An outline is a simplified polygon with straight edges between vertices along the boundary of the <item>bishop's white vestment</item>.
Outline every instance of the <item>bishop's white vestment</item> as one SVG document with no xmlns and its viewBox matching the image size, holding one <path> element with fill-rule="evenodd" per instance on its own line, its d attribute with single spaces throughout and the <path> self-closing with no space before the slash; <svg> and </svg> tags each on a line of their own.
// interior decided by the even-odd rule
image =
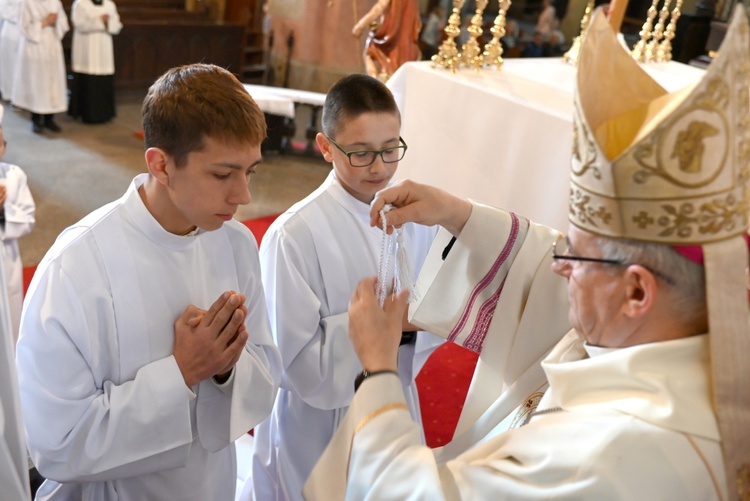
<svg viewBox="0 0 750 501">
<path fill-rule="evenodd" d="M 61 40 L 69 30 L 68 20 L 60 0 L 28 0 L 23 2 L 19 26 L 22 35 L 18 45 L 11 100 L 14 105 L 38 114 L 52 114 L 67 111 L 67 76 Z M 56 25 L 42 27 L 42 22 L 49 13 L 57 13 Z"/>
<path fill-rule="evenodd" d="M 412 321 L 465 345 L 477 346 L 483 367 L 478 367 L 469 395 L 476 414 L 485 409 L 471 426 L 441 450 L 432 451 L 419 443 L 419 427 L 405 411 L 403 394 L 396 378 L 384 374 L 364 381 L 345 418 L 305 487 L 307 500 L 350 499 L 423 499 L 427 500 L 522 499 L 716 499 L 725 494 L 719 433 L 711 406 L 707 335 L 618 349 L 588 347 L 574 330 L 562 335 L 568 324 L 560 314 L 567 309 L 564 280 L 549 270 L 552 244 L 559 234 L 500 210 L 474 204 L 472 215 L 443 262 L 437 245 L 428 258 L 418 285 L 429 290 L 414 310 Z M 516 395 L 545 391 L 545 379 L 549 384 L 534 413 L 524 412 L 524 399 L 515 399 L 520 412 L 507 412 Z M 470 393 L 496 385 L 494 401 L 487 406 Z M 551 331 L 560 340 L 540 365 L 532 360 L 539 352 L 547 350 Z M 494 368 L 494 381 L 487 377 Z"/>
<path fill-rule="evenodd" d="M 167 232 L 148 211 L 137 191 L 148 175 L 137 176 L 123 197 L 97 210 L 61 234 L 38 267 L 25 300 L 17 357 L 21 400 L 31 456 L 46 481 L 36 499 L 48 500 L 135 501 L 163 499 L 233 501 L 236 482 L 236 460 L 233 442 L 268 415 L 277 392 L 281 362 L 271 336 L 261 283 L 256 241 L 246 227 L 233 220 L 213 231 L 183 237 Z M 191 303 L 205 311 L 227 289 L 246 294 L 248 342 L 228 381 L 220 385 L 210 378 L 188 389 L 173 355 L 175 321 Z"/>
<path fill-rule="evenodd" d="M 0 180 L 4 181 L 6 188 L 6 199 L 3 206 L 5 223 L 0 226 L 0 237 L 2 241 L 3 263 L 10 310 L 10 317 L 14 346 L 17 339 L 23 298 L 23 269 L 18 242 L 18 239 L 30 233 L 35 223 L 35 204 L 27 183 L 27 176 L 20 167 L 11 164 L 0 162 Z"/>
<path fill-rule="evenodd" d="M 272 327 L 284 364 L 281 387 L 272 415 L 255 430 L 252 482 L 244 491 L 254 490 L 254 499 L 260 501 L 300 499 L 303 484 L 343 417 L 354 393 L 353 381 L 362 368 L 348 337 L 348 306 L 353 292 L 361 279 L 377 274 L 383 238 L 382 229 L 370 227 L 369 205 L 359 201 L 345 191 L 332 172 L 324 183 L 315 191 L 276 220 L 263 238 L 260 252 L 264 284 Z M 404 345 L 399 348 L 400 386 L 405 394 L 413 418 L 420 421 L 419 404 L 413 379 L 431 351 L 441 339 L 419 331 L 416 345 Z M 414 272 L 418 272 L 436 233 L 435 228 L 407 224 L 404 231 L 405 244 Z"/>
</svg>

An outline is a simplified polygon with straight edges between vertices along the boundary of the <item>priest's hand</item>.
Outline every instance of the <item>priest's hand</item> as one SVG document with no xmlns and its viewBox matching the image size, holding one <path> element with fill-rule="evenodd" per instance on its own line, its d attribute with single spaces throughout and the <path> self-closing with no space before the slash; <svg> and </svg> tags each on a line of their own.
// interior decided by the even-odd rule
<svg viewBox="0 0 750 501">
<path fill-rule="evenodd" d="M 402 322 L 408 299 L 408 291 L 402 291 L 397 296 L 393 294 L 386 298 L 383 309 L 379 306 L 376 294 L 377 277 L 371 277 L 361 281 L 354 292 L 349 305 L 349 336 L 363 368 L 371 372 L 386 370 L 397 370 L 398 351 L 402 332 Z"/>
<path fill-rule="evenodd" d="M 226 291 L 214 303 L 206 312 L 192 305 L 188 306 L 174 324 L 175 333 L 174 356 L 187 386 L 191 387 L 209 377 L 226 375 L 240 357 L 248 338 L 248 334 L 244 326 L 246 312 L 244 295 Z"/>
<path fill-rule="evenodd" d="M 469 201 L 452 195 L 447 192 L 432 186 L 417 183 L 410 180 L 404 180 L 378 192 L 371 203 L 371 226 L 383 227 L 379 213 L 386 204 L 391 204 L 394 208 L 388 212 L 386 216 L 388 226 L 387 230 L 389 234 L 393 231 L 392 227 L 399 227 L 408 222 L 412 222 L 428 226 L 439 224 L 455 236 L 459 235 L 470 215 L 473 207 Z"/>
</svg>

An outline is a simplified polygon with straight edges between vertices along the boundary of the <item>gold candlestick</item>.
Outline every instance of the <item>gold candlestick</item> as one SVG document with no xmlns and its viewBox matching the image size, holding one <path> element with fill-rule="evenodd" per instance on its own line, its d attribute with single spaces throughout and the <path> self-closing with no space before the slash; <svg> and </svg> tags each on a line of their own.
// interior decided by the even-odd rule
<svg viewBox="0 0 750 501">
<path fill-rule="evenodd" d="M 492 39 L 485 47 L 483 54 L 483 64 L 488 66 L 495 65 L 498 71 L 501 69 L 503 62 L 502 53 L 503 55 L 503 48 L 500 39 L 506 34 L 506 13 L 511 3 L 511 0 L 498 0 L 499 7 L 498 16 L 495 18 L 493 26 L 490 31 L 493 35 Z"/>
<path fill-rule="evenodd" d="M 644 58 L 646 62 L 654 61 L 656 56 L 656 51 L 663 36 L 666 24 L 666 20 L 669 15 L 669 6 L 672 0 L 665 0 L 659 15 L 659 19 L 652 33 L 651 39 L 646 46 Z"/>
<path fill-rule="evenodd" d="M 675 8 L 672 11 L 670 21 L 664 33 L 664 38 L 657 49 L 656 58 L 657 62 L 669 62 L 672 58 L 672 46 L 671 41 L 674 39 L 676 30 L 676 24 L 681 14 L 681 8 L 683 0 L 676 0 Z"/>
<path fill-rule="evenodd" d="M 448 20 L 448 24 L 444 31 L 447 37 L 442 43 L 437 54 L 432 56 L 433 66 L 441 66 L 449 69 L 455 73 L 459 63 L 459 56 L 458 49 L 455 42 L 455 38 L 460 34 L 460 27 L 461 21 L 460 12 L 465 0 L 453 0 L 453 10 Z"/>
<path fill-rule="evenodd" d="M 462 47 L 460 58 L 463 64 L 473 69 L 477 72 L 481 66 L 483 59 L 479 45 L 478 38 L 483 34 L 483 11 L 486 7 L 488 0 L 477 0 L 475 13 L 472 18 L 468 30 L 470 38 Z"/>
<path fill-rule="evenodd" d="M 648 42 L 651 37 L 653 28 L 653 22 L 657 14 L 657 8 L 659 0 L 653 0 L 652 3 L 647 12 L 647 18 L 639 34 L 641 37 L 633 49 L 632 56 L 637 62 L 644 62 L 645 51 Z"/>
<path fill-rule="evenodd" d="M 588 0 L 580 25 L 580 32 L 578 36 L 576 36 L 569 50 L 564 54 L 563 59 L 566 62 L 575 65 L 577 62 L 579 51 L 589 24 L 591 13 L 594 7 L 594 0 Z"/>
</svg>

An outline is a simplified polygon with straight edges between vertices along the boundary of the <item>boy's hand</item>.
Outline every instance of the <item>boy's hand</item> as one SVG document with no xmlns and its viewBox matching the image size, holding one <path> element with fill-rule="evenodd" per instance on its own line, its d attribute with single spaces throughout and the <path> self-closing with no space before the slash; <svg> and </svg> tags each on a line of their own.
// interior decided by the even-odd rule
<svg viewBox="0 0 750 501">
<path fill-rule="evenodd" d="M 356 353 L 363 367 L 369 371 L 392 370 L 397 370 L 398 349 L 401 340 L 403 315 L 407 307 L 408 291 L 403 291 L 397 295 L 391 295 L 386 299 L 383 309 L 379 305 L 375 293 L 377 278 L 371 277 L 361 281 L 354 292 L 349 305 L 349 335 Z"/>
<path fill-rule="evenodd" d="M 190 387 L 212 376 L 226 377 L 241 355 L 248 338 L 248 334 L 244 326 L 244 320 L 247 312 L 244 295 L 225 291 L 206 312 L 190 304 L 174 324 L 175 334 L 174 355 L 187 386 Z"/>
<path fill-rule="evenodd" d="M 403 180 L 377 193 L 371 203 L 371 226 L 382 227 L 379 213 L 385 204 L 390 204 L 394 207 L 386 216 L 389 234 L 393 231 L 391 226 L 399 227 L 405 223 L 412 222 L 428 226 L 439 224 L 455 236 L 459 235 L 470 215 L 472 210 L 471 203 L 432 186 L 416 183 L 410 180 Z"/>
<path fill-rule="evenodd" d="M 48 26 L 53 26 L 56 24 L 57 18 L 57 12 L 52 12 L 54 13 L 50 13 L 43 19 L 42 24 L 43 27 Z"/>
</svg>

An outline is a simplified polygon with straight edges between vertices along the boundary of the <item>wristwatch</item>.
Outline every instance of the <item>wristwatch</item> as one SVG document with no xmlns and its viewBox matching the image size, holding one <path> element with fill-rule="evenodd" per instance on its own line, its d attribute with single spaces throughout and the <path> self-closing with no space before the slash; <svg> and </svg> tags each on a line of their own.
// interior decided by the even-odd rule
<svg viewBox="0 0 750 501">
<path fill-rule="evenodd" d="M 391 373 L 389 374 L 399 375 L 396 371 L 391 370 L 369 371 L 365 369 L 359 373 L 356 377 L 354 383 L 354 387 L 355 393 L 364 380 L 370 377 L 382 374 L 386 374 Z"/>
</svg>

